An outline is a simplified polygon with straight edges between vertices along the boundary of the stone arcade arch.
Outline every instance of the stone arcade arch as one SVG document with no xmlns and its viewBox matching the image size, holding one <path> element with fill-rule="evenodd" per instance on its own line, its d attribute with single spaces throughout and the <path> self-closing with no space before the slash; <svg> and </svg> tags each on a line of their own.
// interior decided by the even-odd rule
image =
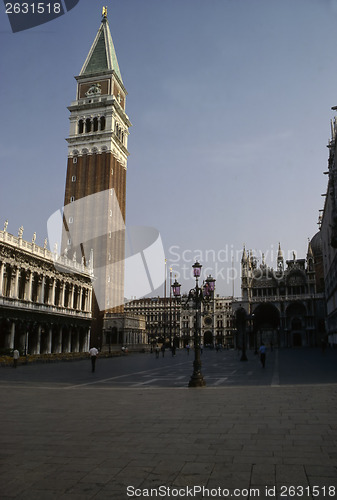
<svg viewBox="0 0 337 500">
<path fill-rule="evenodd" d="M 212 345 L 213 347 L 213 335 L 212 331 L 208 330 L 204 332 L 204 339 L 203 339 L 205 347 L 207 345 Z"/>
<path fill-rule="evenodd" d="M 250 343 L 251 347 L 254 345 L 260 346 L 262 342 L 266 345 L 270 345 L 279 346 L 280 344 L 279 332 L 280 318 L 280 313 L 276 306 L 271 303 L 266 302 L 257 306 L 253 311 Z"/>
<path fill-rule="evenodd" d="M 306 335 L 307 321 L 307 311 L 305 305 L 301 302 L 295 302 L 288 305 L 286 309 L 286 330 L 285 328 L 286 336 L 287 346 L 295 347 L 299 347 L 304 346 L 309 344 L 309 340 Z"/>
</svg>

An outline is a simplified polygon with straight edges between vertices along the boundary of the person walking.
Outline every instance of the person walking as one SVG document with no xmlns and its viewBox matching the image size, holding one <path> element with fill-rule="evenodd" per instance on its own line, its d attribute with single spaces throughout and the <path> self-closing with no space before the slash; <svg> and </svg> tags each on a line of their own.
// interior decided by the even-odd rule
<svg viewBox="0 0 337 500">
<path fill-rule="evenodd" d="M 159 357 L 160 349 L 158 345 L 156 345 L 155 350 L 157 360 Z"/>
<path fill-rule="evenodd" d="M 13 367 L 16 368 L 17 366 L 20 355 L 18 350 L 16 348 L 13 352 Z"/>
<path fill-rule="evenodd" d="M 266 348 L 264 344 L 265 343 L 262 343 L 259 349 L 261 363 L 263 368 L 265 368 L 266 354 Z"/>
<path fill-rule="evenodd" d="M 97 348 L 93 347 L 89 350 L 90 358 L 91 358 L 92 372 L 95 372 L 95 368 L 96 360 L 98 355 L 98 351 Z"/>
</svg>

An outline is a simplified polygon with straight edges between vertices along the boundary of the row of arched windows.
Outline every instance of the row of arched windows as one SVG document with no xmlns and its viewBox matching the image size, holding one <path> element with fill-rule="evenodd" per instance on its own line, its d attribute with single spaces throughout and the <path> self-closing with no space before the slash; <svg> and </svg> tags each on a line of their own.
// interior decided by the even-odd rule
<svg viewBox="0 0 337 500">
<path fill-rule="evenodd" d="M 89 118 L 83 119 L 81 118 L 78 123 L 78 134 L 87 133 L 100 131 L 104 131 L 106 126 L 106 120 L 104 116 L 99 117 Z"/>
<path fill-rule="evenodd" d="M 125 135 L 124 132 L 118 123 L 116 121 L 115 126 L 115 133 L 118 139 L 124 144 Z"/>
</svg>

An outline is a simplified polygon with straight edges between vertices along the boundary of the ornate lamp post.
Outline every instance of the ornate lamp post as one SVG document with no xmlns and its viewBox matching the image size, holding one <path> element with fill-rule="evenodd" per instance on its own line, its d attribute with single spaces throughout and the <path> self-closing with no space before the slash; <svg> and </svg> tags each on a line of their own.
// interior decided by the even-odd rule
<svg viewBox="0 0 337 500">
<path fill-rule="evenodd" d="M 177 339 L 176 332 L 177 321 L 176 308 L 176 303 L 178 300 L 180 296 L 180 291 L 181 285 L 177 281 L 175 277 L 175 280 L 173 284 L 171 284 L 171 288 L 174 298 L 176 299 L 174 303 L 174 315 L 173 322 L 174 326 L 173 337 L 173 347 L 175 346 L 176 340 Z M 178 343 L 179 341 L 178 347 L 180 347 L 179 336 L 180 338 L 179 331 L 181 329 L 178 329 Z"/>
<path fill-rule="evenodd" d="M 196 263 L 192 266 L 194 277 L 196 281 L 196 287 L 190 290 L 184 307 L 188 307 L 189 302 L 192 302 L 196 311 L 194 337 L 194 347 L 195 357 L 193 365 L 193 372 L 189 383 L 189 387 L 202 387 L 206 385 L 201 372 L 201 361 L 200 338 L 200 328 L 201 304 L 204 300 L 208 300 L 213 297 L 215 286 L 215 279 L 209 276 L 206 280 L 203 288 L 199 287 L 198 281 L 200 277 L 202 265 L 198 262 L 194 262 Z M 172 285 L 173 293 L 176 297 L 180 295 L 180 285 L 176 282 Z"/>
</svg>

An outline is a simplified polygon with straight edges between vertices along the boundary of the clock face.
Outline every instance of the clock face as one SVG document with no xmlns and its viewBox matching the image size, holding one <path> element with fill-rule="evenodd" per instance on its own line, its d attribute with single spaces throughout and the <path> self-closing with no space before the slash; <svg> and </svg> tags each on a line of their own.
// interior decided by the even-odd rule
<svg viewBox="0 0 337 500">
<path fill-rule="evenodd" d="M 204 320 L 204 324 L 207 326 L 211 326 L 212 324 L 212 318 L 210 317 L 206 317 Z"/>
</svg>

